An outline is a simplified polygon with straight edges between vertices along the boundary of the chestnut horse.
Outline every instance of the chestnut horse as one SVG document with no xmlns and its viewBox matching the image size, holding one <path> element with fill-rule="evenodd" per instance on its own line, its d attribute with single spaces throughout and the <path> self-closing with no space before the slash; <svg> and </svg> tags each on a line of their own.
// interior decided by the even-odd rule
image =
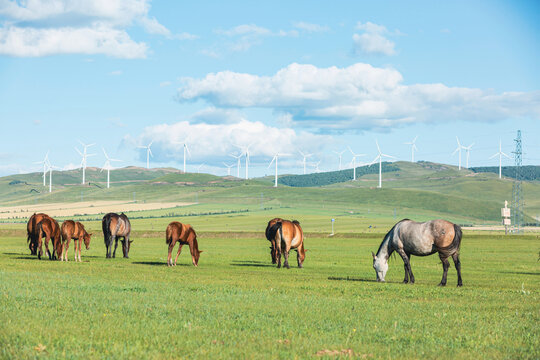
<svg viewBox="0 0 540 360">
<path fill-rule="evenodd" d="M 275 244 L 276 248 L 276 255 L 278 263 L 277 267 L 281 268 L 281 254 L 283 253 L 285 259 L 284 263 L 284 267 L 289 268 L 288 258 L 290 249 L 296 249 L 297 253 L 298 268 L 302 268 L 305 257 L 304 240 L 303 232 L 299 222 L 295 220 L 294 221 L 282 220 L 276 222 Z"/>
<path fill-rule="evenodd" d="M 36 227 L 38 235 L 37 241 L 38 253 L 38 259 L 40 259 L 43 253 L 42 249 L 43 237 L 45 237 L 45 243 L 46 251 L 48 255 L 50 260 L 55 260 L 61 248 L 61 236 L 60 227 L 57 221 L 52 218 L 47 216 L 42 218 L 41 221 L 38 222 Z M 49 250 L 48 244 L 51 239 L 52 240 L 53 250 L 52 254 Z"/>
<path fill-rule="evenodd" d="M 38 245 L 38 238 L 37 223 L 41 221 L 45 217 L 50 217 L 46 214 L 42 213 L 34 213 L 30 218 L 27 224 L 27 243 L 32 255 L 37 255 Z"/>
<path fill-rule="evenodd" d="M 404 283 L 414 283 L 415 279 L 412 272 L 410 264 L 410 255 L 425 256 L 438 252 L 440 258 L 443 266 L 443 276 L 439 286 L 445 286 L 447 282 L 447 274 L 450 264 L 447 258 L 452 257 L 457 271 L 458 278 L 457 287 L 462 286 L 461 269 L 461 265 L 459 257 L 459 253 L 462 236 L 462 232 L 460 226 L 441 219 L 420 223 L 408 219 L 404 219 L 397 223 L 385 236 L 376 255 L 372 253 L 373 259 L 373 266 L 376 272 L 377 281 L 385 281 L 385 275 L 388 269 L 388 259 L 393 251 L 397 251 L 404 261 L 405 275 Z"/>
<path fill-rule="evenodd" d="M 190 249 L 193 265 L 197 267 L 201 252 L 198 248 L 197 236 L 194 229 L 189 224 L 185 224 L 175 221 L 169 224 L 166 229 L 166 242 L 168 245 L 168 251 L 167 266 L 176 266 L 178 257 L 179 257 L 183 245 L 188 244 Z M 172 252 L 177 242 L 179 243 L 179 246 L 177 254 L 173 265 L 172 261 Z"/>
<path fill-rule="evenodd" d="M 61 252 L 60 256 L 62 261 L 68 261 L 67 255 L 70 241 L 74 238 L 75 254 L 75 261 L 81 262 L 81 248 L 83 240 L 87 250 L 90 248 L 91 232 L 90 234 L 85 230 L 84 225 L 77 221 L 67 220 L 62 223 L 61 230 L 62 241 Z"/>
<path fill-rule="evenodd" d="M 277 262 L 277 249 L 275 241 L 275 237 L 277 229 L 276 223 L 279 221 L 283 221 L 283 219 L 279 218 L 275 218 L 269 221 L 265 232 L 267 240 L 270 241 L 271 245 L 270 247 L 271 251 L 270 252 L 272 260 L 272 264 L 276 264 Z"/>
<path fill-rule="evenodd" d="M 119 215 L 115 213 L 108 213 L 103 217 L 102 226 L 106 248 L 106 258 L 111 258 L 111 254 L 113 242 L 116 244 L 112 256 L 114 259 L 117 248 L 119 236 L 123 238 L 122 243 L 123 257 L 127 259 L 132 241 L 129 239 L 131 230 L 131 225 L 127 216 L 123 212 Z"/>
</svg>

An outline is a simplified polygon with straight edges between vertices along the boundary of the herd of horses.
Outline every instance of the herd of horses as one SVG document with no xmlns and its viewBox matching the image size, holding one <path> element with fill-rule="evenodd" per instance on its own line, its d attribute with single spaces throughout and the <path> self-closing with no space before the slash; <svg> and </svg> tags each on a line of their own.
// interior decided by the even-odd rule
<svg viewBox="0 0 540 360">
<path fill-rule="evenodd" d="M 452 257 L 458 276 L 457 286 L 462 286 L 461 267 L 459 256 L 462 234 L 461 228 L 457 225 L 442 219 L 419 223 L 408 219 L 404 219 L 395 224 L 384 237 L 376 254 L 372 252 L 373 264 L 377 281 L 384 282 L 390 255 L 396 251 L 403 259 L 405 271 L 404 283 L 414 283 L 415 279 L 411 269 L 410 256 L 426 256 L 438 253 L 443 266 L 443 276 L 439 286 L 445 286 L 447 282 L 447 275 L 450 264 L 448 259 Z M 66 219 L 60 227 L 56 220 L 43 213 L 34 213 L 27 222 L 27 243 L 32 254 L 41 259 L 43 254 L 43 243 L 50 260 L 68 261 L 67 255 L 70 241 L 74 239 L 75 253 L 75 261 L 81 262 L 81 253 L 82 241 L 89 250 L 92 233 L 88 233 L 81 222 Z M 270 243 L 271 262 L 281 268 L 281 259 L 284 258 L 284 267 L 289 268 L 289 250 L 296 250 L 298 267 L 302 269 L 307 251 L 304 246 L 304 233 L 298 221 L 273 218 L 268 222 L 265 233 L 267 239 Z M 166 242 L 168 246 L 167 266 L 176 266 L 183 245 L 189 245 L 193 265 L 198 266 L 201 251 L 198 247 L 197 234 L 191 225 L 173 221 L 166 227 Z M 131 223 L 125 214 L 107 213 L 102 220 L 102 227 L 106 249 L 106 258 L 115 258 L 119 239 L 122 244 L 123 257 L 128 259 L 131 242 Z M 172 258 L 173 250 L 178 242 L 178 250 L 173 263 Z M 52 251 L 48 250 L 50 241 L 52 246 Z"/>
</svg>

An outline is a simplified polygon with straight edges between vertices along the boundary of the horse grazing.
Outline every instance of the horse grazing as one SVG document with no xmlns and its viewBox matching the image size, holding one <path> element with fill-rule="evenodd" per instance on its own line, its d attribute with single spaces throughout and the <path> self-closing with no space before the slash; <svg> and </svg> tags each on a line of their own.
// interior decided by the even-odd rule
<svg viewBox="0 0 540 360">
<path fill-rule="evenodd" d="M 183 245 L 188 244 L 190 249 L 193 265 L 197 267 L 201 252 L 198 248 L 197 236 L 194 229 L 189 224 L 185 224 L 175 221 L 169 224 L 166 229 L 166 242 L 168 245 L 168 251 L 167 266 L 176 266 L 178 257 L 179 257 Z M 179 246 L 177 254 L 173 265 L 172 261 L 172 252 L 177 242 L 179 243 Z"/>
<path fill-rule="evenodd" d="M 91 233 L 90 234 L 85 230 L 84 225 L 77 221 L 67 220 L 62 223 L 61 230 L 62 241 L 61 252 L 60 256 L 62 261 L 68 261 L 67 257 L 69 246 L 71 239 L 74 239 L 75 253 L 75 261 L 81 262 L 81 248 L 83 240 L 88 251 L 90 247 Z"/>
<path fill-rule="evenodd" d="M 283 253 L 285 259 L 283 267 L 290 268 L 288 261 L 289 253 L 290 249 L 296 249 L 297 253 L 298 268 L 302 268 L 305 257 L 304 240 L 303 232 L 299 222 L 295 220 L 294 221 L 282 220 L 276 222 L 275 244 L 276 248 L 276 256 L 278 264 L 277 267 L 281 268 L 281 254 Z"/>
<path fill-rule="evenodd" d="M 27 243 L 32 255 L 37 255 L 38 245 L 38 237 L 37 224 L 45 217 L 50 217 L 46 214 L 42 213 L 34 213 L 28 221 L 27 226 Z"/>
<path fill-rule="evenodd" d="M 114 258 L 117 249 L 119 236 L 123 238 L 122 243 L 123 257 L 127 259 L 132 241 L 129 239 L 131 230 L 131 225 L 127 216 L 123 212 L 119 215 L 115 213 L 107 213 L 102 220 L 102 226 L 106 248 L 106 258 Z M 115 245 L 114 251 L 111 256 L 113 241 Z"/>
<path fill-rule="evenodd" d="M 271 245 L 270 247 L 271 251 L 270 252 L 272 260 L 272 264 L 276 264 L 277 262 L 277 249 L 275 240 L 276 232 L 278 228 L 279 227 L 275 224 L 279 221 L 283 221 L 283 219 L 279 218 L 275 218 L 269 221 L 265 232 L 267 240 L 270 241 Z"/>
<path fill-rule="evenodd" d="M 38 255 L 38 259 L 41 259 L 43 253 L 42 249 L 43 239 L 41 238 L 45 237 L 45 243 L 46 251 L 51 261 L 57 259 L 57 255 L 59 252 L 61 244 L 61 234 L 60 227 L 57 221 L 52 218 L 48 216 L 43 218 L 36 224 L 36 230 L 38 235 L 37 240 Z M 51 253 L 48 246 L 50 240 L 52 240 L 53 248 L 53 252 Z"/>
<path fill-rule="evenodd" d="M 459 257 L 459 253 L 462 236 L 462 232 L 460 226 L 441 219 L 420 223 L 408 219 L 404 219 L 397 223 L 385 236 L 380 246 L 376 255 L 372 253 L 373 259 L 373 266 L 376 272 L 377 281 L 385 281 L 385 275 L 388 269 L 388 259 L 393 251 L 397 251 L 404 261 L 405 274 L 404 283 L 414 283 L 415 281 L 410 264 L 410 255 L 425 256 L 438 252 L 443 265 L 443 276 L 439 286 L 445 286 L 447 282 L 447 274 L 450 264 L 447 258 L 452 257 L 457 271 L 458 278 L 457 287 L 462 286 L 461 269 L 461 265 Z"/>
</svg>

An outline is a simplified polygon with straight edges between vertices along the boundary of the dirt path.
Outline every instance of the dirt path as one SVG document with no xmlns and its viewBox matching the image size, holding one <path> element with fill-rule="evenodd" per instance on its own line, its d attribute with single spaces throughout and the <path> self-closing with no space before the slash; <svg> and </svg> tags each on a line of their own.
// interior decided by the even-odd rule
<svg viewBox="0 0 540 360">
<path fill-rule="evenodd" d="M 179 206 L 186 206 L 193 203 L 181 203 L 177 202 L 165 203 L 138 203 L 122 201 L 91 201 L 86 202 L 66 203 L 56 203 L 29 205 L 25 205 L 6 207 L 0 207 L 0 219 L 17 218 L 29 218 L 33 213 L 40 212 L 44 212 L 51 216 L 62 216 L 85 215 L 98 214 L 110 212 L 120 212 L 149 210 L 173 208 Z"/>
</svg>

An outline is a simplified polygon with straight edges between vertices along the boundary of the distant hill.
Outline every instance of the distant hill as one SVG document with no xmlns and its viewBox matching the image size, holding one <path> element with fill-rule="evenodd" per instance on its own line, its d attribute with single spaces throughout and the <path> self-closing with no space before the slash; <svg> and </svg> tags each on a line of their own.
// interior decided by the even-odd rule
<svg viewBox="0 0 540 360">
<path fill-rule="evenodd" d="M 540 166 L 522 166 L 521 171 L 521 179 L 528 181 L 540 181 Z M 499 174 L 499 166 L 494 166 L 492 167 L 475 167 L 468 169 L 476 173 L 492 173 Z M 516 166 L 505 166 L 501 168 L 502 176 L 510 178 L 515 178 Z"/>
<path fill-rule="evenodd" d="M 324 186 L 351 181 L 353 177 L 353 169 L 346 169 L 346 170 L 326 172 L 308 174 L 304 175 L 289 175 L 283 176 L 278 179 L 278 183 L 288 186 L 295 187 L 315 187 Z M 379 168 L 379 164 L 374 164 L 370 166 L 356 167 L 356 176 L 359 177 L 369 174 L 378 174 Z M 383 162 L 382 165 L 382 172 L 384 173 L 397 171 L 401 168 L 393 163 Z"/>
</svg>

